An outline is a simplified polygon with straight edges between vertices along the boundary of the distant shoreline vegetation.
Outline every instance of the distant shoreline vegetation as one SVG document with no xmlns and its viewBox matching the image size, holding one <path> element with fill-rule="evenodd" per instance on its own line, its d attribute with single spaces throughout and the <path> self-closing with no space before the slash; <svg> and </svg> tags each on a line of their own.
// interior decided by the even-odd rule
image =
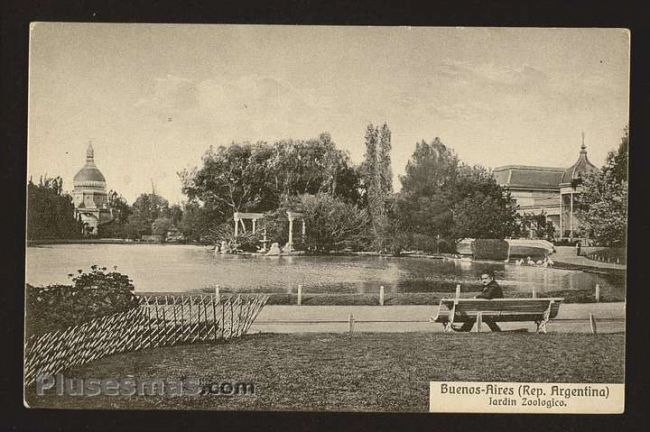
<svg viewBox="0 0 650 432">
<path fill-rule="evenodd" d="M 248 252 L 264 251 L 269 244 L 285 245 L 289 242 L 288 213 L 299 213 L 303 225 L 293 224 L 291 249 L 326 255 L 333 251 L 371 252 L 398 256 L 407 251 L 417 250 L 427 254 L 454 254 L 459 240 L 466 238 L 493 241 L 514 238 L 556 239 L 553 226 L 544 215 L 522 214 L 508 192 L 497 183 L 492 172 L 484 167 L 467 165 L 439 139 L 418 142 L 399 180 L 402 188 L 394 192 L 391 162 L 391 132 L 387 124 L 368 124 L 365 133 L 365 154 L 361 164 L 352 163 L 348 152 L 338 149 L 329 132 L 307 140 L 286 139 L 274 142 L 243 142 L 207 149 L 199 167 L 178 172 L 186 202 L 172 205 L 155 191 L 141 194 L 131 205 L 116 191 L 108 191 L 107 203 L 114 216 L 110 222 L 99 225 L 94 238 L 83 237 L 80 221 L 75 219 L 72 197 L 63 191 L 63 179 L 42 177 L 38 183 L 28 182 L 27 231 L 28 245 L 65 243 L 128 244 L 168 242 L 210 245 L 227 244 L 229 250 Z M 584 180 L 584 195 L 578 204 L 578 212 L 583 215 L 589 229 L 577 237 L 593 238 L 598 246 L 624 247 L 627 224 L 627 129 L 618 150 L 610 152 L 606 165 L 597 173 Z M 235 231 L 234 216 L 239 213 L 260 214 L 255 224 L 238 218 L 239 230 Z"/>
<path fill-rule="evenodd" d="M 27 247 L 45 245 L 68 244 L 141 244 L 168 244 L 168 243 L 156 242 L 149 242 L 141 240 L 125 239 L 90 238 L 86 239 L 43 239 L 27 240 Z M 202 246 L 201 244 L 189 243 L 198 246 Z M 170 244 L 184 244 L 182 243 L 169 243 Z"/>
</svg>

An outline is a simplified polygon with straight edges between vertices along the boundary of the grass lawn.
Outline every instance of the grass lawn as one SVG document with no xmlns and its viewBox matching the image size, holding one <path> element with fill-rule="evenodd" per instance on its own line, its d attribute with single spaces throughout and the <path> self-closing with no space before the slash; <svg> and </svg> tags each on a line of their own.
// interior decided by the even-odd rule
<svg viewBox="0 0 650 432">
<path fill-rule="evenodd" d="M 36 395 L 33 387 L 27 390 L 27 402 L 34 407 L 83 408 L 281 410 L 427 411 L 429 381 L 530 381 L 534 382 L 619 383 L 624 381 L 624 334 L 578 334 L 474 333 L 459 334 L 423 333 L 377 333 L 329 334 L 264 334 L 250 335 L 229 343 L 186 345 L 114 355 L 64 372 L 66 378 L 98 378 L 151 377 L 167 379 L 195 378 L 207 383 L 254 383 L 255 395 L 215 396 L 76 396 Z"/>
</svg>

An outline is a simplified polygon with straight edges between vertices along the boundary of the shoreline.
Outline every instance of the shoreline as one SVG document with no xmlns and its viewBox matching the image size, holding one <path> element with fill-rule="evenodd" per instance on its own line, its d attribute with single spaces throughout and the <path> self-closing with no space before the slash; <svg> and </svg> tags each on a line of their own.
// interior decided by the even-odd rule
<svg viewBox="0 0 650 432">
<path fill-rule="evenodd" d="M 41 239 L 37 240 L 26 240 L 26 247 L 32 247 L 42 245 L 73 244 L 123 244 L 136 245 L 140 244 L 179 245 L 208 246 L 203 244 L 193 243 L 167 242 L 160 242 L 124 239 Z"/>
<path fill-rule="evenodd" d="M 343 256 L 358 257 L 409 258 L 417 258 L 442 260 L 465 261 L 474 263 L 514 265 L 514 262 L 507 262 L 491 260 L 476 260 L 456 254 L 429 254 L 417 252 L 406 252 L 396 256 L 391 254 L 369 251 L 342 251 L 338 252 L 314 254 L 303 251 L 296 251 L 289 255 L 280 254 L 279 257 L 286 256 L 321 257 Z M 134 245 L 158 245 L 162 246 L 175 245 L 193 246 L 207 249 L 215 247 L 211 244 L 172 242 L 159 242 L 125 239 L 42 239 L 38 240 L 26 240 L 26 247 L 36 247 L 44 245 L 71 244 L 111 244 Z M 622 277 L 626 275 L 626 266 L 601 265 L 599 261 L 589 260 L 588 264 L 581 264 L 564 261 L 561 256 L 555 256 L 553 268 L 557 269 L 581 271 L 589 273 Z M 249 252 L 241 252 L 233 255 L 237 255 L 253 257 L 267 257 L 265 253 Z"/>
</svg>

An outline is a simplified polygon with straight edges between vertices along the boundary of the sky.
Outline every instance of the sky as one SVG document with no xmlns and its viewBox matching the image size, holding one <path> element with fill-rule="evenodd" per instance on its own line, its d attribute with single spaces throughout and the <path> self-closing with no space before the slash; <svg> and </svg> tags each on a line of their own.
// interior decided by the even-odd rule
<svg viewBox="0 0 650 432">
<path fill-rule="evenodd" d="M 285 138 L 308 139 L 329 131 L 338 148 L 348 151 L 354 163 L 363 161 L 365 126 L 386 122 L 392 133 L 392 165 L 396 185 L 418 141 L 439 139 L 454 150 L 463 162 L 492 168 L 508 164 L 568 167 L 577 160 L 584 130 L 589 159 L 597 166 L 603 165 L 607 152 L 618 146 L 629 116 L 629 32 L 622 29 L 564 29 L 198 25 L 35 23 L 31 27 L 29 87 L 28 175 L 36 179 L 43 175 L 63 177 L 65 190 L 72 190 L 72 178 L 84 164 L 87 144 L 92 141 L 97 165 L 107 179 L 107 188 L 116 190 L 132 203 L 139 194 L 155 190 L 174 204 L 184 201 L 178 171 L 201 165 L 201 157 L 209 147 L 245 141 L 273 141 Z"/>
</svg>

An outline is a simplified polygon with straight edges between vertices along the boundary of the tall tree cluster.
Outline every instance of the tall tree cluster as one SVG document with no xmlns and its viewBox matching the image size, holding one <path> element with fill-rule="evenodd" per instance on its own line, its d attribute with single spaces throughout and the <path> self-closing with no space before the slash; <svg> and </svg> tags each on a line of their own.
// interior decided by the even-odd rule
<svg viewBox="0 0 650 432">
<path fill-rule="evenodd" d="M 63 192 L 63 180 L 59 177 L 53 178 L 41 177 L 38 184 L 35 184 L 30 177 L 27 187 L 27 238 L 31 240 L 42 239 L 71 239 L 81 237 L 82 224 L 74 218 L 74 205 L 71 196 Z"/>
<path fill-rule="evenodd" d="M 601 245 L 622 247 L 626 244 L 628 209 L 628 159 L 629 131 L 626 127 L 617 151 L 609 151 L 605 164 L 599 171 L 585 176 L 582 182 L 583 192 L 580 197 L 577 212 L 579 218 L 586 228 L 590 237 L 594 238 Z"/>
<path fill-rule="evenodd" d="M 391 226 L 395 233 L 395 238 L 407 236 L 418 239 L 420 249 L 437 250 L 438 239 L 448 239 L 454 241 L 465 237 L 502 239 L 512 234 L 515 229 L 516 211 L 509 196 L 496 182 L 492 174 L 483 167 L 464 165 L 458 158 L 454 151 L 443 144 L 438 137 L 431 142 L 422 141 L 416 144 L 416 149 L 407 165 L 405 175 L 400 177 L 402 188 L 394 204 Z"/>
<path fill-rule="evenodd" d="M 391 160 L 391 131 L 385 122 L 380 127 L 369 123 L 365 132 L 365 156 L 360 166 L 353 166 L 347 153 L 338 149 L 328 132 L 308 140 L 283 140 L 275 142 L 239 143 L 209 149 L 204 155 L 202 166 L 179 173 L 187 200 L 183 207 L 169 205 L 168 201 L 154 192 L 141 194 L 131 206 L 115 191 L 109 192 L 109 202 L 114 211 L 115 221 L 100 227 L 100 237 L 138 238 L 151 233 L 163 235 L 174 225 L 190 240 L 217 240 L 231 232 L 233 212 L 267 212 L 269 233 L 275 233 L 279 240 L 286 232 L 286 210 L 303 210 L 308 220 L 306 246 L 316 250 L 346 247 L 377 250 L 402 249 L 438 250 L 439 240 L 456 240 L 464 237 L 485 238 L 504 238 L 516 232 L 515 211 L 510 199 L 486 168 L 464 165 L 453 151 L 436 138 L 432 142 L 419 141 L 400 179 L 402 188 L 398 194 L 393 193 Z M 29 182 L 29 238 L 68 238 L 82 233 L 73 216 L 74 207 L 70 196 L 63 194 L 61 179 L 41 179 L 39 186 Z M 626 200 L 619 199 L 626 191 L 627 135 L 617 153 L 612 152 L 599 180 L 584 183 L 588 193 L 585 220 L 594 222 L 606 213 L 617 215 L 613 208 L 626 209 Z M 600 230 L 592 223 L 591 228 L 596 231 Z"/>
<path fill-rule="evenodd" d="M 454 241 L 463 237 L 486 238 L 504 238 L 516 232 L 515 210 L 509 195 L 498 185 L 490 172 L 479 166 L 469 166 L 462 163 L 453 151 L 436 138 L 432 142 L 419 141 L 401 179 L 402 190 L 397 194 L 393 193 L 391 160 L 391 131 L 386 123 L 379 126 L 369 124 L 365 131 L 365 156 L 359 168 L 351 165 L 348 154 L 337 149 L 329 134 L 321 134 L 318 138 L 306 141 L 284 140 L 273 143 L 234 143 L 228 147 L 210 148 L 203 157 L 203 167 L 180 173 L 184 192 L 189 199 L 180 226 L 186 236 L 193 237 L 222 232 L 231 222 L 233 212 L 266 212 L 273 215 L 269 233 L 274 232 L 271 226 L 285 227 L 281 209 L 296 209 L 297 204 L 311 208 L 310 219 L 319 226 L 308 228 L 308 245 L 315 249 L 319 243 L 335 246 L 346 244 L 342 234 L 354 236 L 354 248 L 365 242 L 365 248 L 376 250 L 403 248 L 437 250 L 439 240 Z M 325 223 L 328 214 L 337 221 Z M 363 233 L 353 228 L 354 224 L 361 225 Z M 333 243 L 325 240 L 329 236 L 337 241 Z"/>
<path fill-rule="evenodd" d="M 385 122 L 381 127 L 370 124 L 366 127 L 365 140 L 365 146 L 366 150 L 360 171 L 361 171 L 365 193 L 368 215 L 376 247 L 381 250 L 385 241 L 388 224 L 387 211 L 392 192 L 392 173 L 390 151 L 391 153 L 391 131 Z"/>
<path fill-rule="evenodd" d="M 264 142 L 252 143 L 234 143 L 227 147 L 211 148 L 204 154 L 202 167 L 179 173 L 183 186 L 183 191 L 194 206 L 194 210 L 210 214 L 219 223 L 230 221 L 234 212 L 263 212 L 275 210 L 291 197 L 307 194 L 327 193 L 347 202 L 356 202 L 359 198 L 359 179 L 347 153 L 338 149 L 328 133 L 323 133 L 318 138 L 307 140 L 284 140 L 269 144 Z"/>
<path fill-rule="evenodd" d="M 149 193 L 140 194 L 131 206 L 124 198 L 116 192 L 111 190 L 108 194 L 109 204 L 113 211 L 114 221 L 99 226 L 99 236 L 105 238 L 139 238 L 144 235 L 156 234 L 164 236 L 172 226 L 178 227 L 181 223 L 184 212 L 180 205 L 176 204 L 170 206 L 167 200 L 153 191 Z"/>
</svg>

